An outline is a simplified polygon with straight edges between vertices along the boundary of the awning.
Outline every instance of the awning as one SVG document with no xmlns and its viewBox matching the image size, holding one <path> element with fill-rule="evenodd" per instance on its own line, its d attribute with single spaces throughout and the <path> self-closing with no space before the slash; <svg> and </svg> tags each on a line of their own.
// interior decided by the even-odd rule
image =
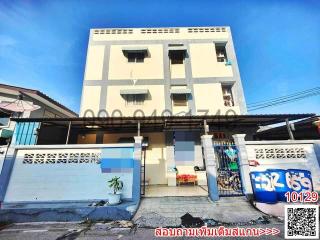
<svg viewBox="0 0 320 240">
<path fill-rule="evenodd" d="M 146 47 L 133 46 L 131 47 L 123 47 L 122 50 L 125 56 L 128 53 L 144 53 L 146 56 L 148 53 L 148 48 Z"/>
<path fill-rule="evenodd" d="M 0 137 L 3 138 L 8 138 L 12 137 L 13 133 L 13 131 L 8 129 L 3 129 L 1 130 L 0 131 Z"/>
<path fill-rule="evenodd" d="M 191 89 L 184 88 L 180 88 L 180 89 L 178 88 L 176 89 L 172 89 L 170 90 L 170 94 L 191 94 Z"/>
<path fill-rule="evenodd" d="M 187 48 L 184 46 L 169 46 L 168 49 L 170 51 L 187 51 Z"/>
<path fill-rule="evenodd" d="M 193 129 L 202 131 L 204 120 L 206 120 L 209 126 L 224 127 L 231 127 L 236 131 L 243 132 L 243 127 L 253 127 L 264 126 L 284 122 L 287 118 L 291 121 L 314 116 L 316 114 L 276 114 L 254 115 L 227 115 L 223 114 L 217 115 L 179 116 L 145 116 L 127 117 L 123 116 L 115 117 L 89 117 L 67 118 L 15 118 L 11 121 L 22 122 L 42 122 L 42 128 L 45 124 L 52 126 L 65 126 L 66 129 L 71 120 L 72 124 L 72 129 L 83 129 L 86 125 L 90 124 L 99 126 L 105 130 L 116 133 L 123 132 L 137 132 L 137 126 L 140 121 L 142 132 L 169 131 L 177 129 L 181 129 L 188 130 Z M 93 129 L 87 129 L 91 131 Z"/>
<path fill-rule="evenodd" d="M 123 95 L 139 95 L 137 94 L 143 95 L 147 95 L 149 93 L 148 89 L 122 89 L 124 90 L 120 90 L 120 94 Z"/>
</svg>

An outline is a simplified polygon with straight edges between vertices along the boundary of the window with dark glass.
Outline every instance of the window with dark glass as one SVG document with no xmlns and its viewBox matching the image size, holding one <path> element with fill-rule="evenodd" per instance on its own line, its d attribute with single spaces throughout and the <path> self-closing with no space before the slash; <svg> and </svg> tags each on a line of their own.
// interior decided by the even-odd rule
<svg viewBox="0 0 320 240">
<path fill-rule="evenodd" d="M 125 100 L 126 100 L 126 104 L 127 106 L 138 105 L 142 105 L 144 104 L 145 96 L 144 94 L 127 94 Z"/>
<path fill-rule="evenodd" d="M 216 43 L 215 45 L 216 51 L 217 61 L 220 62 L 227 62 L 228 60 L 226 52 L 226 45 L 225 43 L 223 44 Z"/>
<path fill-rule="evenodd" d="M 187 106 L 187 95 L 185 94 L 176 94 L 172 95 L 173 106 Z"/>
<path fill-rule="evenodd" d="M 171 64 L 183 64 L 184 60 L 185 52 L 183 51 L 170 51 L 170 58 Z"/>
<path fill-rule="evenodd" d="M 234 102 L 232 92 L 232 86 L 230 85 L 225 85 L 227 86 L 222 86 L 222 91 L 224 103 L 224 106 L 230 107 L 234 106 Z"/>
<path fill-rule="evenodd" d="M 144 62 L 144 60 L 145 54 L 142 52 L 131 52 L 127 54 L 128 62 L 135 62 L 137 63 Z"/>
</svg>

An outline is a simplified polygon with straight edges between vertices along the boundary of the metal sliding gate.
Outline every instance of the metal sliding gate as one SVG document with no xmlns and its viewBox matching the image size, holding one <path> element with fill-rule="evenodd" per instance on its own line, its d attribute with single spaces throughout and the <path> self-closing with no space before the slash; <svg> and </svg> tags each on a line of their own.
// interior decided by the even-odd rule
<svg viewBox="0 0 320 240">
<path fill-rule="evenodd" d="M 238 162 L 238 150 L 233 142 L 229 140 L 225 141 L 214 141 L 213 144 L 215 154 L 217 162 L 217 174 L 218 172 L 217 180 L 218 186 L 219 196 L 239 196 L 243 195 L 242 187 Z"/>
</svg>

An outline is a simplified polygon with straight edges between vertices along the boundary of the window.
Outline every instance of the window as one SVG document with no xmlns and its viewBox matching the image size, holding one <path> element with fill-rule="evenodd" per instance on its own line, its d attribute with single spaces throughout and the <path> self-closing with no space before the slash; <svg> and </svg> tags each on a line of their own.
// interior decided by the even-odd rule
<svg viewBox="0 0 320 240">
<path fill-rule="evenodd" d="M 170 51 L 170 56 L 171 64 L 183 64 L 184 62 L 184 58 L 185 52 L 183 51 Z"/>
<path fill-rule="evenodd" d="M 216 43 L 215 47 L 216 49 L 216 54 L 218 63 L 219 62 L 226 62 L 228 61 L 226 51 L 226 47 L 225 49 L 226 44 L 222 44 Z"/>
<path fill-rule="evenodd" d="M 139 63 L 144 62 L 144 60 L 145 54 L 142 52 L 130 52 L 127 54 L 128 62 L 134 62 Z"/>
<path fill-rule="evenodd" d="M 126 106 L 142 105 L 144 104 L 145 96 L 146 95 L 140 94 L 127 94 L 125 100 L 126 98 Z"/>
<path fill-rule="evenodd" d="M 0 127 L 7 126 L 8 126 L 10 120 L 10 116 L 6 117 L 5 116 L 1 116 L 0 119 Z"/>
<path fill-rule="evenodd" d="M 173 95 L 172 96 L 173 106 L 187 106 L 187 94 L 175 94 Z"/>
<path fill-rule="evenodd" d="M 234 106 L 234 103 L 232 93 L 232 86 L 222 86 L 222 90 L 224 103 L 224 106 L 230 107 Z"/>
</svg>

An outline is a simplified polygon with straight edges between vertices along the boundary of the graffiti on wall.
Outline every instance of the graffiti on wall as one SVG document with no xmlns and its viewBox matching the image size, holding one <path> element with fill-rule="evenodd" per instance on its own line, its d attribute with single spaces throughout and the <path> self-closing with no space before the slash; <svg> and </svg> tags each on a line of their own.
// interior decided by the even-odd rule
<svg viewBox="0 0 320 240">
<path fill-rule="evenodd" d="M 305 191 L 312 191 L 313 189 L 311 174 L 311 172 L 307 170 L 297 169 L 268 169 L 265 171 L 254 171 L 250 173 L 250 176 L 255 199 L 257 202 L 270 203 L 275 203 L 279 201 L 285 202 L 286 200 L 285 193 L 294 191 L 298 193 Z"/>
</svg>

